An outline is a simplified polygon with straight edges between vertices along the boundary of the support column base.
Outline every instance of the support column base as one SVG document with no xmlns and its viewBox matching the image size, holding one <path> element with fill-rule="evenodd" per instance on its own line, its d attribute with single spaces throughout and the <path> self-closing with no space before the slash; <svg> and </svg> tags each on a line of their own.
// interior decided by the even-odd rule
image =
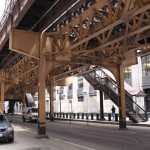
<svg viewBox="0 0 150 150">
<path fill-rule="evenodd" d="M 119 128 L 122 129 L 126 129 L 126 120 L 119 120 Z"/>
<path fill-rule="evenodd" d="M 102 121 L 105 121 L 106 119 L 103 117 L 98 120 Z"/>
<path fill-rule="evenodd" d="M 52 122 L 54 122 L 54 117 L 52 115 L 50 118 L 51 123 Z"/>
<path fill-rule="evenodd" d="M 38 134 L 36 136 L 37 139 L 42 138 L 49 138 L 47 134 L 46 136 L 46 127 L 45 126 L 41 126 L 40 128 L 40 123 L 38 123 Z"/>
<path fill-rule="evenodd" d="M 49 138 L 49 136 L 47 135 L 36 135 L 37 140 L 38 139 L 43 138 Z"/>
</svg>

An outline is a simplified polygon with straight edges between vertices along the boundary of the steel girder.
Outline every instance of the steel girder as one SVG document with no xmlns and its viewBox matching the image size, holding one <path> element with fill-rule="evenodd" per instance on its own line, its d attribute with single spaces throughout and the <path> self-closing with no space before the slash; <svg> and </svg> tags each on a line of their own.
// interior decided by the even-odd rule
<svg viewBox="0 0 150 150">
<path fill-rule="evenodd" d="M 46 55 L 47 61 L 54 64 L 54 65 L 49 71 L 47 78 L 48 84 L 51 79 L 57 78 L 59 73 L 59 78 L 63 78 L 66 76 L 73 75 L 78 72 L 73 70 L 79 67 L 88 65 L 98 65 L 106 67 L 115 67 L 119 64 L 128 65 L 137 64 L 137 59 L 136 61 L 137 56 L 149 53 L 149 46 L 150 10 L 150 0 L 130 0 L 126 1 L 118 0 L 112 2 L 108 0 L 104 0 L 102 1 L 97 1 L 87 6 L 77 15 L 72 17 L 66 25 L 54 32 L 48 33 L 44 33 L 46 38 L 45 41 L 49 38 L 53 39 L 53 43 L 54 48 L 49 51 L 47 46 L 46 48 L 47 50 L 43 53 Z M 36 91 L 38 82 L 38 59 L 32 58 L 31 52 L 27 52 L 27 56 L 23 58 L 7 72 L 13 74 L 9 80 L 13 81 L 9 85 L 7 89 L 8 93 L 14 89 L 18 88 L 21 89 L 18 85 L 21 85 L 22 89 L 29 91 L 29 90 Z M 17 84 L 14 84 L 14 77 L 17 81 Z M 22 53 L 21 49 L 16 52 Z M 35 64 L 33 66 L 32 63 L 34 60 Z M 47 64 L 47 69 L 49 67 Z"/>
</svg>

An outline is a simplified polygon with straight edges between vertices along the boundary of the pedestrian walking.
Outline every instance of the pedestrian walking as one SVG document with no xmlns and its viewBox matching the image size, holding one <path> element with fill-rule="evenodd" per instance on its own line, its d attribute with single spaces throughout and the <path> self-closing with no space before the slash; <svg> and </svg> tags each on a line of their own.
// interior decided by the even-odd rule
<svg viewBox="0 0 150 150">
<path fill-rule="evenodd" d="M 113 104 L 111 109 L 112 113 L 112 118 L 115 119 L 115 110 L 116 110 Z"/>
</svg>

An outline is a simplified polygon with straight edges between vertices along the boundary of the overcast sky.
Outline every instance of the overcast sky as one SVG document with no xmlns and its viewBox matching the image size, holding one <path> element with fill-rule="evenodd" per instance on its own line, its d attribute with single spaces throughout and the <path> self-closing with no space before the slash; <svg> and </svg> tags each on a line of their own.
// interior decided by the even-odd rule
<svg viewBox="0 0 150 150">
<path fill-rule="evenodd" d="M 1 17 L 4 12 L 5 2 L 7 0 L 0 0 L 0 19 Z"/>
</svg>

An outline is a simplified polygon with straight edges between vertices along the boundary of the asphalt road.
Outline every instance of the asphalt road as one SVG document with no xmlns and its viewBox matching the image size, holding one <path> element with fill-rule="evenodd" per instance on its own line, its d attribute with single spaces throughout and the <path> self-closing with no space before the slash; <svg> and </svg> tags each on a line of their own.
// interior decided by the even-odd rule
<svg viewBox="0 0 150 150">
<path fill-rule="evenodd" d="M 83 150 L 87 149 L 92 150 L 149 150 L 150 148 L 150 127 L 137 127 L 130 126 L 125 130 L 120 130 L 118 126 L 119 125 L 98 124 L 90 123 L 89 122 L 88 127 L 86 122 L 72 122 L 71 125 L 69 121 L 57 121 L 51 122 L 47 121 L 47 127 L 46 125 L 47 133 L 48 137 L 49 135 L 49 141 L 45 143 L 44 142 L 48 139 L 36 139 L 35 136 L 37 132 L 37 123 L 35 123 L 23 122 L 20 116 L 18 117 L 14 117 L 13 120 L 13 125 L 18 128 L 22 130 L 28 130 L 28 135 L 25 131 L 24 135 L 18 132 L 15 132 L 15 142 L 9 145 L 19 145 L 19 140 L 22 139 L 17 137 L 20 136 L 25 136 L 26 139 L 24 141 L 20 141 L 25 144 L 30 142 L 33 143 L 38 143 L 36 146 L 39 144 L 39 149 L 33 147 L 31 143 L 31 149 L 25 149 L 27 150 L 47 150 L 51 149 L 58 150 L 64 150 L 62 149 L 69 150 Z M 0 148 L 1 150 L 1 146 L 6 146 L 8 144 L 3 144 L 1 145 L 0 144 Z M 42 147 L 46 145 L 45 149 L 40 148 Z M 26 150 L 24 149 L 19 149 L 19 148 L 15 150 Z M 45 144 L 42 146 L 43 143 Z M 32 140 L 29 139 L 31 138 Z"/>
</svg>

